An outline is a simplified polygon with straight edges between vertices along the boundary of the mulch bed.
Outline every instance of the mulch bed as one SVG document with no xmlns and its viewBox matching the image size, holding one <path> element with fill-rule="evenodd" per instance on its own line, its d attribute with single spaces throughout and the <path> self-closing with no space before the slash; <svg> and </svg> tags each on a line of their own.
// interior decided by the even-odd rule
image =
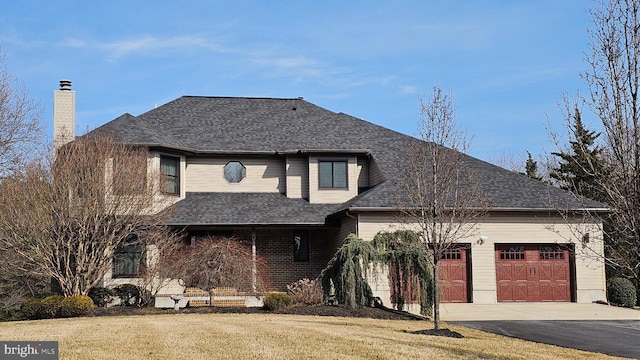
<svg viewBox="0 0 640 360">
<path fill-rule="evenodd" d="M 350 309 L 343 306 L 315 305 L 296 305 L 291 307 L 275 311 L 268 311 L 258 307 L 205 307 L 183 308 L 177 311 L 173 309 L 147 308 L 143 308 L 116 306 L 107 308 L 96 308 L 93 315 L 96 316 L 120 316 L 154 314 L 183 313 L 232 313 L 255 314 L 266 314 L 270 313 L 302 315 L 343 317 L 366 318 L 389 320 L 425 320 L 426 318 L 408 313 L 389 309 L 366 307 Z"/>
<path fill-rule="evenodd" d="M 465 337 L 461 334 L 455 331 L 449 330 L 451 329 L 442 328 L 437 330 L 434 329 L 420 330 L 412 332 L 414 334 L 428 335 L 435 336 L 439 336 L 457 338 L 463 338 Z"/>
</svg>

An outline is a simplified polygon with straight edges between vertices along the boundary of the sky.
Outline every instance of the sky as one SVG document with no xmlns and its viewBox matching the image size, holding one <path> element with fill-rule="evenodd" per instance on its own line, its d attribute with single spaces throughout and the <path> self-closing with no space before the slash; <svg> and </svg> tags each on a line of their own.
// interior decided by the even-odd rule
<svg viewBox="0 0 640 360">
<path fill-rule="evenodd" d="M 127 113 L 139 115 L 183 95 L 300 98 L 335 112 L 342 112 L 415 137 L 420 116 L 419 99 L 427 99 L 436 85 L 451 95 L 455 105 L 458 126 L 471 139 L 470 155 L 493 162 L 505 156 L 525 159 L 527 150 L 536 158 L 551 151 L 547 127 L 562 129 L 562 116 L 558 107 L 562 93 L 585 93 L 580 74 L 586 70 L 584 55 L 588 48 L 589 1 L 579 0 L 379 1 L 279 1 L 129 1 L 75 1 L 24 0 L 3 2 L 0 12 L 0 44 L 6 57 L 5 66 L 43 107 L 43 119 L 48 135 L 52 136 L 53 91 L 58 89 L 60 79 L 69 79 L 76 94 L 76 130 L 78 135 Z"/>
</svg>

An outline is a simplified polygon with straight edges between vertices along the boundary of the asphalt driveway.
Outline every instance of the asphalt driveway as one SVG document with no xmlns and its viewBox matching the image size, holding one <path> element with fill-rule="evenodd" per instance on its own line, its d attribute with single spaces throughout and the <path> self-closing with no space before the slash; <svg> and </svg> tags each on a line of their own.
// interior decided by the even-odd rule
<svg viewBox="0 0 640 360">
<path fill-rule="evenodd" d="M 450 323 L 469 327 L 489 332 L 532 341 L 616 356 L 640 359 L 640 320 L 536 320 L 514 321 L 494 320 L 492 321 L 456 321 Z"/>
<path fill-rule="evenodd" d="M 617 356 L 640 359 L 640 311 L 630 309 L 598 304 L 556 303 L 504 303 L 500 304 L 441 304 L 441 319 L 447 322 L 507 336 L 543 343 Z"/>
</svg>

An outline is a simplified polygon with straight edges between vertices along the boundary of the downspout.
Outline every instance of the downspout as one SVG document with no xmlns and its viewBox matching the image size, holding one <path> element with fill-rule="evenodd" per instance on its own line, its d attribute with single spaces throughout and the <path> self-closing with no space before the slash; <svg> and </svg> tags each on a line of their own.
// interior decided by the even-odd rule
<svg viewBox="0 0 640 360">
<path fill-rule="evenodd" d="M 257 291 L 257 260 L 256 239 L 256 235 L 255 228 L 251 228 L 252 251 L 252 289 L 255 294 Z"/>
</svg>

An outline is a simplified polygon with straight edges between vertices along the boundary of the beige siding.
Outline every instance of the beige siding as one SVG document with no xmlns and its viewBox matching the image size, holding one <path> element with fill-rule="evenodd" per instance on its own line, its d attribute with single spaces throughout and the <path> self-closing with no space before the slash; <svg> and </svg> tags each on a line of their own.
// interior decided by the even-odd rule
<svg viewBox="0 0 640 360">
<path fill-rule="evenodd" d="M 516 216 L 494 216 L 484 221 L 479 225 L 477 233 L 473 238 L 460 241 L 471 243 L 473 303 L 497 303 L 496 288 L 495 245 L 513 243 L 557 243 L 562 244 L 571 243 L 575 244 L 576 256 L 575 263 L 576 275 L 577 302 L 591 302 L 595 300 L 605 300 L 605 278 L 604 267 L 602 258 L 603 254 L 602 233 L 600 229 L 600 224 L 591 224 L 590 235 L 591 240 L 587 247 L 583 247 L 580 241 L 577 229 L 572 225 L 564 224 L 561 218 L 537 217 L 530 215 L 520 215 Z M 408 224 L 398 224 L 393 214 L 371 214 L 362 213 L 359 217 L 358 229 L 360 237 L 366 240 L 371 240 L 380 231 L 387 231 L 405 228 L 410 228 Z M 476 242 L 482 236 L 486 237 L 486 241 L 481 245 Z M 579 231 L 584 232 L 584 226 Z"/>
<path fill-rule="evenodd" d="M 357 161 L 355 156 L 335 157 L 321 157 L 311 156 L 309 160 L 309 203 L 325 203 L 329 204 L 336 203 L 342 203 L 354 197 L 358 194 L 358 186 Z M 348 189 L 319 189 L 319 160 L 326 160 L 347 161 L 348 165 L 347 173 Z"/>
<path fill-rule="evenodd" d="M 290 198 L 308 198 L 309 194 L 309 177 L 308 172 L 309 168 L 308 163 L 308 158 L 304 157 L 286 157 L 286 195 Z"/>
<path fill-rule="evenodd" d="M 351 217 L 346 216 L 342 218 L 340 229 L 338 233 L 338 241 L 342 243 L 346 238 L 349 234 L 354 233 L 352 234 L 357 234 L 357 223 L 356 219 Z"/>
<path fill-rule="evenodd" d="M 285 176 L 285 161 L 282 159 L 270 159 L 266 158 L 252 159 L 224 158 L 188 158 L 186 169 L 186 192 L 279 192 L 284 193 L 286 189 Z M 238 183 L 229 183 L 224 177 L 224 166 L 230 161 L 239 161 L 246 167 L 246 177 Z"/>
<path fill-rule="evenodd" d="M 385 180 L 384 174 L 382 173 L 374 159 L 372 158 L 369 162 L 369 186 L 373 186 L 377 185 L 381 183 Z"/>
<path fill-rule="evenodd" d="M 357 161 L 358 187 L 368 187 L 369 185 L 369 172 L 368 159 L 363 157 L 358 157 Z"/>
</svg>

